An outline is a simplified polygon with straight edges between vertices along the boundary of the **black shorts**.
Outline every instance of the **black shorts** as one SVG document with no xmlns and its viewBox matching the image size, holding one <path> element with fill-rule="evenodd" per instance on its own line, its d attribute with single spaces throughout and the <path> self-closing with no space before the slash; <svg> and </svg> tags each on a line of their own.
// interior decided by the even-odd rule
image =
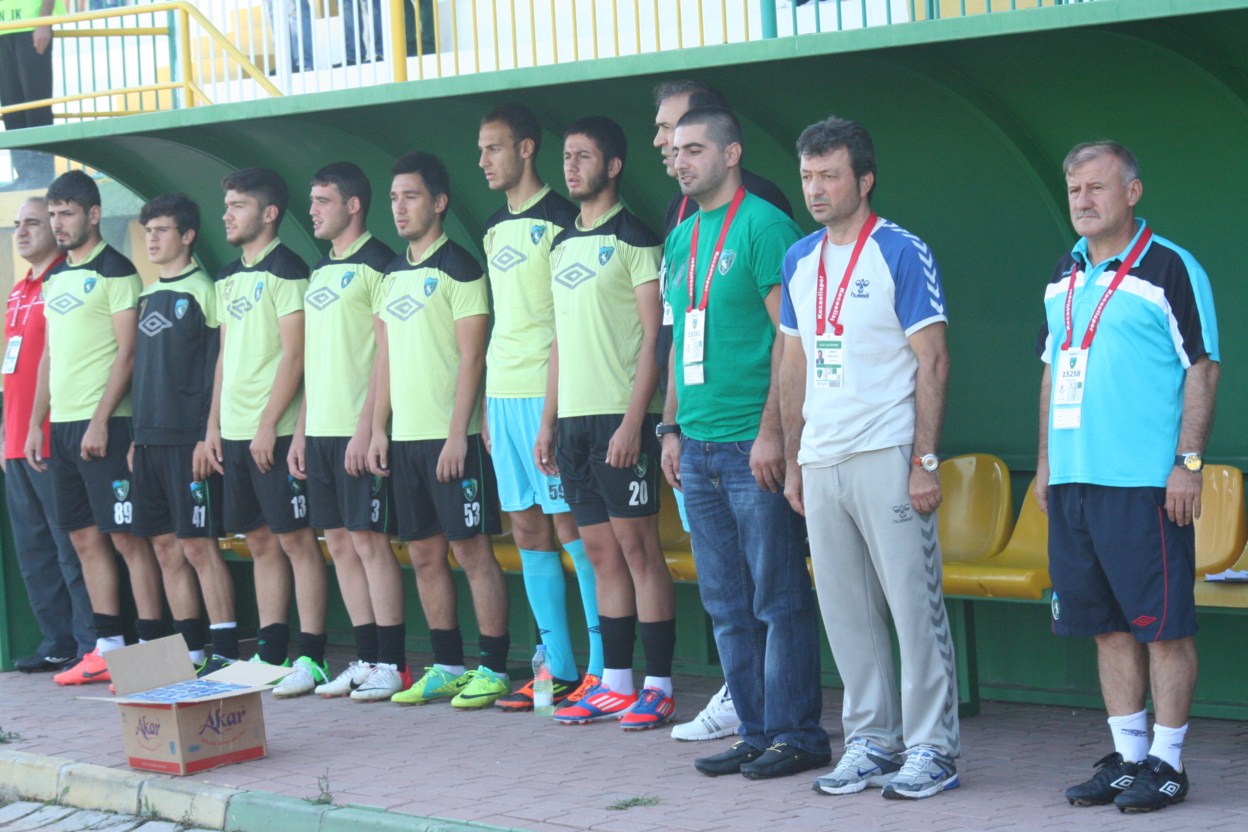
<svg viewBox="0 0 1248 832">
<path fill-rule="evenodd" d="M 216 538 L 222 536 L 222 483 L 220 475 L 214 474 L 204 481 L 193 481 L 193 459 L 194 445 L 165 445 L 140 445 L 135 448 L 133 473 L 134 513 L 132 532 L 135 536 L 148 537 L 173 533 L 180 539 L 197 538 Z"/>
<path fill-rule="evenodd" d="M 222 440 L 225 473 L 224 482 L 224 527 L 229 534 L 239 534 L 253 531 L 267 525 L 272 532 L 279 534 L 308 528 L 306 482 L 289 475 L 286 459 L 292 440 L 292 436 L 280 436 L 276 439 L 273 465 L 267 473 L 260 472 L 250 454 L 250 440 Z"/>
<path fill-rule="evenodd" d="M 661 447 L 654 432 L 658 419 L 657 415 L 647 413 L 642 424 L 639 462 L 630 468 L 615 468 L 605 463 L 609 442 L 623 420 L 622 414 L 562 418 L 558 420 L 557 462 L 567 501 L 578 527 L 608 522 L 610 517 L 633 518 L 654 516 L 659 510 L 659 476 Z"/>
<path fill-rule="evenodd" d="M 57 527 L 67 532 L 93 526 L 106 533 L 130 531 L 133 515 L 131 476 L 126 460 L 132 438 L 130 418 L 126 417 L 113 417 L 108 420 L 106 457 L 85 462 L 81 457 L 81 443 L 90 420 L 55 423 L 51 425 L 51 447 L 47 453 L 52 477 Z"/>
<path fill-rule="evenodd" d="M 1129 632 L 1140 642 L 1186 638 L 1196 633 L 1194 592 L 1195 566 L 1193 525 L 1179 527 L 1166 517 L 1164 487 L 1114 487 L 1080 484 L 1051 485 L 1048 500 L 1050 569 L 1054 592 L 1052 607 L 1054 632 L 1060 635 L 1089 636 L 1112 632 Z"/>
<path fill-rule="evenodd" d="M 309 507 L 309 522 L 316 529 L 336 529 L 345 527 L 349 531 L 372 531 L 388 535 L 395 531 L 392 491 L 389 479 L 369 474 L 359 477 L 349 475 L 345 468 L 345 452 L 350 439 L 345 437 L 307 437 L 305 453 Z"/>
<path fill-rule="evenodd" d="M 389 460 L 398 522 L 398 537 L 405 541 L 421 540 L 441 533 L 450 541 L 469 539 L 479 534 L 500 534 L 501 528 L 493 466 L 478 433 L 468 437 L 468 448 L 462 479 L 447 483 L 439 482 L 436 475 L 437 462 L 445 443 L 442 439 L 406 441 L 395 441 L 390 444 Z"/>
</svg>

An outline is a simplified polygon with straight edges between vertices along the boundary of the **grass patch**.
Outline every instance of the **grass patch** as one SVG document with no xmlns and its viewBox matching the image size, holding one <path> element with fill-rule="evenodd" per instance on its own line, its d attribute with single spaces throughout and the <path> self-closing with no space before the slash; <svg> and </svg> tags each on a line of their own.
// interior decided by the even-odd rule
<svg viewBox="0 0 1248 832">
<path fill-rule="evenodd" d="M 329 774 L 327 769 L 324 774 L 318 776 L 317 781 L 318 789 L 319 793 L 315 796 L 302 798 L 307 802 L 314 805 L 327 805 L 332 804 L 333 800 Z"/>
<path fill-rule="evenodd" d="M 638 795 L 640 796 L 631 797 L 618 800 L 608 805 L 606 810 L 617 811 L 622 811 L 636 807 L 642 807 L 655 806 L 661 804 L 661 798 L 650 795 Z"/>
</svg>

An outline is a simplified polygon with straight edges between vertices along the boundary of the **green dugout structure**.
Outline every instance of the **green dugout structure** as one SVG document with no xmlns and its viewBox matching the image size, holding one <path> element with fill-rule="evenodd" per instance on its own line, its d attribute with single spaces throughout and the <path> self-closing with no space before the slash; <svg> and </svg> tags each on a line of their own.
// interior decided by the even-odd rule
<svg viewBox="0 0 1248 832">
<path fill-rule="evenodd" d="M 872 132 L 878 150 L 877 212 L 924 237 L 939 259 L 948 300 L 953 371 L 942 454 L 979 451 L 999 455 L 1012 467 L 1019 500 L 1034 467 L 1040 363 L 1034 354 L 1044 288 L 1056 259 L 1073 244 L 1060 165 L 1067 150 L 1081 140 L 1110 137 L 1131 146 L 1141 161 L 1144 196 L 1138 210 L 1158 232 L 1192 251 L 1211 275 L 1220 322 L 1223 371 L 1216 423 L 1206 458 L 1244 468 L 1248 461 L 1248 435 L 1238 420 L 1248 393 L 1242 374 L 1248 342 L 1236 319 L 1248 296 L 1238 235 L 1248 200 L 1248 0 L 1103 0 L 1091 3 L 913 23 L 363 88 L 63 125 L 0 135 L 0 147 L 28 147 L 54 152 L 101 170 L 145 198 L 170 190 L 187 191 L 205 207 L 206 227 L 199 250 L 207 268 L 217 269 L 235 257 L 214 217 L 222 174 L 239 167 L 262 164 L 280 171 L 292 185 L 293 200 L 282 237 L 311 262 L 321 256 L 307 220 L 307 182 L 316 168 L 335 159 L 353 159 L 370 174 L 377 190 L 369 226 L 382 240 L 398 245 L 383 198 L 391 161 L 413 147 L 437 153 L 452 171 L 449 233 L 476 252 L 484 220 L 501 204 L 477 169 L 476 135 L 479 118 L 502 101 L 518 100 L 537 112 L 548 132 L 538 165 L 546 180 L 561 187 L 560 127 L 581 115 L 606 114 L 622 123 L 631 141 L 622 192 L 629 207 L 657 228 L 674 188 L 652 147 L 652 87 L 662 79 L 697 76 L 724 90 L 746 128 L 746 166 L 776 181 L 787 193 L 804 228 L 814 227 L 803 209 L 793 142 L 804 126 L 831 113 L 858 120 Z M 1047 604 L 982 599 L 950 602 L 984 698 L 1092 706 L 1099 704 L 1091 641 L 1058 639 L 1049 633 Z M 1200 610 L 1202 667 L 1195 712 L 1207 716 L 1248 718 L 1248 693 L 1241 683 L 1248 586 L 1235 606 Z M 37 641 L 8 539 L 4 548 L 0 662 L 7 666 Z M 717 673 L 712 654 L 683 628 L 680 651 L 688 671 Z M 512 576 L 516 658 L 526 653 L 527 618 L 520 581 Z M 679 591 L 683 620 L 704 616 L 692 584 Z M 247 615 L 250 593 L 242 587 L 239 615 Z M 348 637 L 346 616 L 338 609 L 334 621 Z M 410 622 L 422 621 L 410 590 Z M 239 581 L 250 581 L 250 568 L 237 564 Z M 829 656 L 824 675 L 835 680 Z"/>
</svg>

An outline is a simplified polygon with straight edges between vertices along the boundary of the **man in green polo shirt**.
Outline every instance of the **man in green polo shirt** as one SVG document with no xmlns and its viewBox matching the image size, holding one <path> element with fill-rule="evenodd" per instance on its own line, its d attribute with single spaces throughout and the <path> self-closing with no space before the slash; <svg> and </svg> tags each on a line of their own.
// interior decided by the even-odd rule
<svg viewBox="0 0 1248 832">
<path fill-rule="evenodd" d="M 450 697 L 455 708 L 485 708 L 508 692 L 507 655 L 510 647 L 507 588 L 488 535 L 500 532 L 493 468 L 481 438 L 481 385 L 489 316 L 487 284 L 480 266 L 467 251 L 447 238 L 442 224 L 450 199 L 449 175 L 439 158 L 414 150 L 398 159 L 392 169 L 391 206 L 397 232 L 408 244 L 387 270 L 381 318 L 384 334 L 377 360 L 377 381 L 369 468 L 376 476 L 393 476 L 399 537 L 406 541 L 433 647 L 434 662 L 409 690 L 395 694 L 392 701 L 411 705 Z M 465 668 L 462 636 L 458 628 L 455 585 L 447 558 L 448 545 L 468 578 L 479 630 L 480 666 L 472 671 Z M 392 443 L 385 433 L 392 415 Z"/>
<path fill-rule="evenodd" d="M 310 693 L 316 685 L 328 681 L 325 648 L 326 568 L 320 547 L 308 522 L 306 485 L 288 472 L 287 458 L 299 411 L 303 371 L 304 299 L 308 282 L 308 266 L 280 241 L 277 232 L 289 201 L 285 180 L 267 168 L 246 168 L 224 177 L 226 238 L 243 255 L 218 275 L 217 286 L 221 323 L 221 349 L 213 405 L 206 434 L 206 460 L 225 477 L 224 523 L 227 533 L 244 534 L 254 565 L 260 628 L 257 655 L 260 661 L 281 665 L 288 662 L 289 629 L 287 625 L 292 570 L 300 627 L 296 668 L 273 691 L 280 698 Z"/>
<path fill-rule="evenodd" d="M 658 536 L 658 442 L 654 432 L 659 406 L 654 348 L 661 311 L 658 284 L 661 240 L 620 203 L 619 190 L 627 143 L 618 123 L 598 115 L 575 121 L 564 134 L 564 175 L 570 196 L 581 205 L 578 219 L 555 239 L 551 256 L 556 329 L 543 422 L 535 452 L 539 466 L 549 474 L 558 473 L 596 574 L 605 667 L 601 682 L 580 700 L 556 711 L 555 720 L 572 725 L 620 716 L 623 730 L 644 730 L 669 722 L 675 711 L 670 669 L 675 645 L 674 590 Z M 646 680 L 639 695 L 633 685 L 632 660 L 638 623 L 646 659 Z"/>
<path fill-rule="evenodd" d="M 778 400 L 780 273 L 786 250 L 802 236 L 794 221 L 761 197 L 745 192 L 741 172 L 743 141 L 740 124 L 726 107 L 703 107 L 690 110 L 676 122 L 673 165 L 682 191 L 699 209 L 693 220 L 678 225 L 668 236 L 663 264 L 674 337 L 663 429 L 663 469 L 672 487 L 684 491 L 702 602 L 713 621 L 716 644 L 741 727 L 739 739 L 723 753 L 695 760 L 695 768 L 710 776 L 740 773 L 751 779 L 791 775 L 831 761 L 827 734 L 819 725 L 821 710 L 816 603 L 806 565 L 800 521 L 783 495 L 785 469 Z"/>
<path fill-rule="evenodd" d="M 97 647 L 75 666 L 53 677 L 61 685 L 110 681 L 103 653 L 124 646 L 124 620 L 114 545 L 126 561 L 139 619 L 136 628 L 142 640 L 164 636 L 160 570 L 148 541 L 131 535 L 133 508 L 130 473 L 125 460 L 131 440 L 129 391 L 136 336 L 136 303 L 143 284 L 130 261 L 100 238 L 101 201 L 97 183 L 81 170 L 73 170 L 57 178 L 46 193 L 51 229 L 66 259 L 50 273 L 44 288 L 47 336 L 26 446 L 27 462 L 38 471 L 51 467 L 57 525 L 66 531 L 82 563 L 84 578 L 92 605 Z M 43 448 L 42 422 L 51 403 L 51 449 Z"/>
<path fill-rule="evenodd" d="M 525 588 L 552 671 L 554 704 L 559 704 L 598 684 L 602 670 L 602 651 L 597 612 L 595 578 L 558 478 L 539 471 L 533 453 L 545 400 L 550 348 L 555 333 L 549 249 L 555 237 L 574 222 L 577 208 L 542 182 L 535 165 L 542 129 L 534 114 L 520 104 L 503 104 L 482 120 L 478 143 L 481 166 L 491 190 L 504 192 L 507 202 L 486 222 L 484 244 L 495 315 L 487 356 L 485 439 L 497 474 L 501 509 L 509 512 L 511 532 L 521 555 Z M 564 570 L 551 529 L 552 524 L 574 564 L 589 629 L 590 654 L 586 676 L 580 685 L 568 627 Z M 495 703 L 504 710 L 527 711 L 533 708 L 532 682 Z"/>
<path fill-rule="evenodd" d="M 330 250 L 313 271 L 305 300 L 305 391 L 303 408 L 287 460 L 292 475 L 307 482 L 310 523 L 323 531 L 355 637 L 357 658 L 332 681 L 319 685 L 314 692 L 325 697 L 348 696 L 357 701 L 386 700 L 412 683 L 405 662 L 402 574 L 389 542 L 394 523 L 390 481 L 367 472 L 367 452 L 371 437 L 374 394 L 374 361 L 379 334 L 384 272 L 394 258 L 393 250 L 365 230 L 372 189 L 362 169 L 350 162 L 336 162 L 319 169 L 311 180 L 310 211 L 315 237 L 332 242 Z"/>
</svg>

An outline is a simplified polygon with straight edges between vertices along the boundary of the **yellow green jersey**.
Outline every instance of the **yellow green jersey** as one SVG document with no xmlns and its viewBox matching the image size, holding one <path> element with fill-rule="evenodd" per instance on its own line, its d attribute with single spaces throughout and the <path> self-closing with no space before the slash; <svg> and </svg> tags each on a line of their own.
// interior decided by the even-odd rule
<svg viewBox="0 0 1248 832">
<path fill-rule="evenodd" d="M 91 419 L 100 402 L 118 352 L 113 316 L 123 311 L 135 309 L 144 284 L 129 259 L 101 240 L 81 263 L 74 264 L 67 258 L 50 272 L 43 289 L 47 324 L 47 346 L 51 356 L 49 383 L 52 422 L 71 422 Z M 131 415 L 130 395 L 126 393 L 111 416 Z"/>
<path fill-rule="evenodd" d="M 252 265 L 239 258 L 218 276 L 217 286 L 219 315 L 224 328 L 223 371 L 220 412 L 221 437 L 232 440 L 251 440 L 258 430 L 260 419 L 274 385 L 282 353 L 279 324 L 281 318 L 303 310 L 309 272 L 306 263 L 276 238 L 261 253 Z M 278 420 L 276 432 L 278 436 L 293 435 L 302 397 L 298 392 Z"/>
<path fill-rule="evenodd" d="M 0 0 L 0 23 L 14 23 L 26 20 L 30 20 L 41 16 L 43 0 Z M 56 0 L 49 15 L 58 16 L 67 14 L 63 0 Z M 11 30 L 6 30 L 3 35 L 17 34 L 33 31 L 33 26 Z"/>
<path fill-rule="evenodd" d="M 443 235 L 426 251 L 420 261 L 413 263 L 405 250 L 387 269 L 381 318 L 386 328 L 392 413 L 392 438 L 399 441 L 445 439 L 449 435 L 461 355 L 456 338 L 456 321 L 466 317 L 489 315 L 488 290 L 483 271 L 471 254 Z M 468 435 L 481 431 L 481 409 L 479 395 L 468 426 Z"/>
<path fill-rule="evenodd" d="M 489 218 L 486 224 L 483 243 L 494 310 L 494 319 L 487 356 L 486 394 L 493 398 L 527 398 L 545 396 L 549 353 L 554 334 L 554 316 L 551 286 L 550 251 L 554 238 L 575 221 L 577 211 L 571 202 L 545 187 L 515 210 L 506 205 Z"/>
<path fill-rule="evenodd" d="M 305 297 L 304 394 L 306 398 L 306 435 L 321 437 L 348 437 L 353 435 L 366 399 L 376 348 L 373 320 L 380 312 L 384 293 L 383 276 L 395 255 L 389 247 L 366 232 L 338 258 L 331 251 L 313 270 Z"/>
<path fill-rule="evenodd" d="M 657 280 L 662 251 L 662 240 L 619 203 L 588 228 L 582 228 L 579 218 L 555 239 L 551 254 L 552 286 L 559 351 L 558 414 L 561 418 L 589 415 L 624 414 L 628 408 L 636 375 L 643 330 L 636 302 L 635 287 Z M 661 402 L 656 391 L 647 412 L 661 412 Z"/>
</svg>

